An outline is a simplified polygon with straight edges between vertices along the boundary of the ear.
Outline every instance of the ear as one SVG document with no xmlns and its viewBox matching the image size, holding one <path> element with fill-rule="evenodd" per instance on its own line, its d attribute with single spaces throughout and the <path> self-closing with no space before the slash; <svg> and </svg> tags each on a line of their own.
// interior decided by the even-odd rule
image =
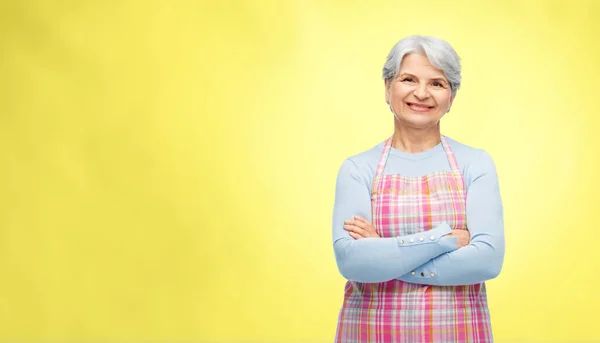
<svg viewBox="0 0 600 343">
<path fill-rule="evenodd" d="M 390 82 L 389 84 L 388 80 L 384 80 L 385 94 L 386 103 L 389 105 L 390 103 L 391 94 L 390 93 Z"/>
<path fill-rule="evenodd" d="M 453 102 L 455 98 L 455 95 L 452 95 L 450 98 L 450 102 L 449 106 L 448 111 L 449 112 L 452 106 Z"/>
</svg>

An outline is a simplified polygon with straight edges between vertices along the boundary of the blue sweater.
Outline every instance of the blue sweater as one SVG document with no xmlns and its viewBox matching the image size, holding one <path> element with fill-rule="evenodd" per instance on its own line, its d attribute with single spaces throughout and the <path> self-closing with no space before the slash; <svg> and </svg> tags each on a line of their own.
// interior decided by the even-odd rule
<svg viewBox="0 0 600 343">
<path fill-rule="evenodd" d="M 358 215 L 372 222 L 370 197 L 373 178 L 384 146 L 384 141 L 368 150 L 343 160 L 337 176 L 332 225 L 333 246 L 338 269 L 346 279 L 361 282 L 383 282 L 396 279 L 412 283 L 434 285 L 463 285 L 479 283 L 496 277 L 500 272 L 503 264 L 505 247 L 503 209 L 495 165 L 490 155 L 484 150 L 473 148 L 446 137 L 455 155 L 464 178 L 467 190 L 466 210 L 467 227 L 471 236 L 470 245 L 457 249 L 456 238 L 445 235 L 451 232 L 450 227 L 444 223 L 424 233 L 388 238 L 365 238 L 354 240 L 344 228 L 344 221 Z M 407 153 L 392 147 L 383 174 L 400 174 L 406 176 L 420 176 L 442 170 L 451 170 L 441 143 L 427 151 L 418 153 Z M 407 243 L 399 244 L 400 239 Z M 411 237 L 414 242 L 409 244 Z"/>
</svg>

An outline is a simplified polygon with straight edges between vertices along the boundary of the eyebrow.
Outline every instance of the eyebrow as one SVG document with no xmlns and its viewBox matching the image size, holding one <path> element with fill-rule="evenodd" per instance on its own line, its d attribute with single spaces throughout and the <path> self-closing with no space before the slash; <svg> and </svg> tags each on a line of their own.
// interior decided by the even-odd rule
<svg viewBox="0 0 600 343">
<path fill-rule="evenodd" d="M 404 76 L 410 76 L 415 78 L 419 78 L 417 76 L 411 73 L 406 72 L 402 72 L 404 73 L 399 74 L 399 77 Z M 432 81 L 439 81 L 448 82 L 445 78 L 441 77 L 431 78 Z"/>
</svg>

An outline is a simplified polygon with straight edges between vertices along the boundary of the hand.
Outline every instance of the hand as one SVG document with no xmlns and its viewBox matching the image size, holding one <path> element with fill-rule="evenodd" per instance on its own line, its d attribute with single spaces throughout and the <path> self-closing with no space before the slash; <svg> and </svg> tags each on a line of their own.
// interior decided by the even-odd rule
<svg viewBox="0 0 600 343">
<path fill-rule="evenodd" d="M 362 217 L 358 216 L 354 216 L 354 220 L 344 220 L 344 229 L 349 231 L 350 236 L 356 239 L 367 238 L 380 238 L 375 229 L 369 221 Z"/>
<path fill-rule="evenodd" d="M 452 236 L 457 237 L 457 248 L 461 248 L 470 244 L 470 233 L 468 230 L 458 229 L 460 230 L 453 229 L 450 234 L 447 234 L 447 236 Z"/>
</svg>

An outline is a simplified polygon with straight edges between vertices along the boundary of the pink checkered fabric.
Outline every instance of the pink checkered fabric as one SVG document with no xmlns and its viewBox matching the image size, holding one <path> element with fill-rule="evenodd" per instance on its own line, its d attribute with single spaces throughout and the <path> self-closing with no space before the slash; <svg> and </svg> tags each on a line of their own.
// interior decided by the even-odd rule
<svg viewBox="0 0 600 343">
<path fill-rule="evenodd" d="M 396 280 L 381 283 L 363 283 L 348 281 L 345 286 L 343 306 L 340 311 L 335 339 L 335 343 L 472 343 L 482 343 L 493 342 L 487 299 L 485 283 L 461 286 L 435 286 L 414 284 Z M 381 237 L 395 237 L 429 230 L 444 222 L 454 229 L 466 229 L 466 194 L 464 180 L 450 146 L 442 134 L 441 141 L 452 171 L 442 171 L 419 177 L 408 177 L 400 175 L 382 175 L 391 148 L 392 136 L 386 142 L 378 166 L 372 189 L 372 214 L 374 226 Z"/>
</svg>

